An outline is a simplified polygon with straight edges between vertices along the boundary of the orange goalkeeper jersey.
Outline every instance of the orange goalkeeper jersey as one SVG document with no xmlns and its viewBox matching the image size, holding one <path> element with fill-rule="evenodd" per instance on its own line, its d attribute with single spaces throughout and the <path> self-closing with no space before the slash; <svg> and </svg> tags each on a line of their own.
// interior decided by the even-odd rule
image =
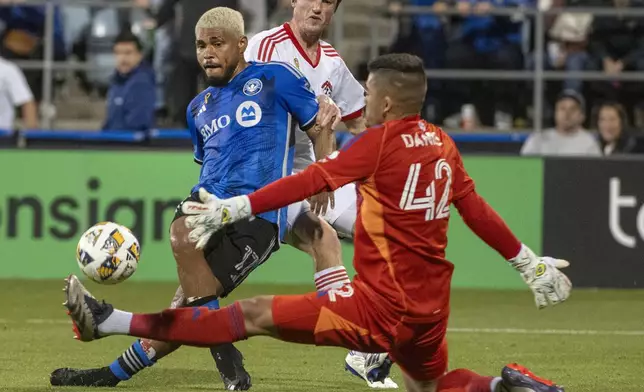
<svg viewBox="0 0 644 392">
<path fill-rule="evenodd" d="M 448 315 L 450 286 L 453 266 L 445 257 L 450 204 L 474 190 L 474 182 L 465 171 L 461 157 L 452 139 L 439 128 L 415 115 L 368 129 L 353 139 L 350 145 L 309 167 L 305 172 L 282 179 L 274 184 L 290 184 L 275 195 L 283 202 L 300 199 L 323 189 L 333 190 L 356 180 L 358 192 L 358 214 L 354 239 L 355 248 L 354 263 L 357 273 L 354 284 L 366 286 L 378 306 L 392 307 L 407 318 L 428 321 L 439 319 Z M 270 208 L 266 200 L 261 200 L 262 190 L 250 195 L 253 213 Z"/>
</svg>

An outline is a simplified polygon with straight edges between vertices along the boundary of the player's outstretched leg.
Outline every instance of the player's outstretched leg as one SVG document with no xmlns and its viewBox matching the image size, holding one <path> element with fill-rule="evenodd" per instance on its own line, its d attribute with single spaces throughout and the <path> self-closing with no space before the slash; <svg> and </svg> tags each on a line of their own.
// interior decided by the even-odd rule
<svg viewBox="0 0 644 392">
<path fill-rule="evenodd" d="M 73 323 L 73 329 L 76 339 L 87 342 L 112 335 L 126 335 L 199 347 L 206 347 L 243 340 L 250 336 L 265 335 L 275 335 L 272 318 L 272 296 L 258 297 L 237 302 L 225 308 L 214 310 L 204 307 L 170 309 L 154 314 L 135 314 L 115 309 L 111 304 L 96 299 L 82 284 L 76 276 L 70 275 L 65 281 L 66 300 L 64 304 Z"/>
</svg>

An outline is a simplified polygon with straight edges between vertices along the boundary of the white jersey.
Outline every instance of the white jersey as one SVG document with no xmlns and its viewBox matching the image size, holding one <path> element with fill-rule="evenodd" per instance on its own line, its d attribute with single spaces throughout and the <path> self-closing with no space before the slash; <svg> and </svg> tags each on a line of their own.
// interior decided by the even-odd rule
<svg viewBox="0 0 644 392">
<path fill-rule="evenodd" d="M 13 130 L 14 124 L 15 108 L 33 100 L 33 96 L 28 84 L 22 71 L 13 63 L 0 57 L 0 129 L 7 130 Z"/>
<path fill-rule="evenodd" d="M 308 56 L 295 37 L 289 24 L 285 23 L 284 25 L 258 33 L 250 39 L 245 55 L 246 60 L 263 62 L 274 61 L 279 61 L 291 64 L 300 70 L 309 81 L 312 89 L 316 95 L 328 95 L 338 106 L 342 114 L 342 120 L 346 121 L 360 116 L 365 105 L 363 87 L 353 76 L 340 56 L 331 45 L 321 40 L 318 46 L 317 61 L 313 62 Z M 293 171 L 298 172 L 304 169 L 315 161 L 312 143 L 306 133 L 298 129 L 295 135 L 295 153 Z"/>
</svg>

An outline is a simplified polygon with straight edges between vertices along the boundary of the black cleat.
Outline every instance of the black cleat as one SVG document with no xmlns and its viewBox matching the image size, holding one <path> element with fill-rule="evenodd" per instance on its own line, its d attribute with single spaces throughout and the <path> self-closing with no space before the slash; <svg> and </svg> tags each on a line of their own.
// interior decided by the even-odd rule
<svg viewBox="0 0 644 392">
<path fill-rule="evenodd" d="M 238 390 L 242 391 L 249 390 L 252 385 L 250 376 L 243 366 L 243 357 L 240 351 L 231 343 L 227 343 L 211 348 L 210 350 L 215 362 L 226 390 Z"/>
<path fill-rule="evenodd" d="M 96 387 L 116 387 L 120 381 L 112 372 L 109 367 L 102 367 L 104 368 L 88 369 L 82 369 L 62 368 L 54 370 L 50 376 L 50 384 L 53 386 L 73 386 Z"/>
<path fill-rule="evenodd" d="M 502 381 L 498 387 L 499 392 L 564 392 L 564 388 L 547 379 L 539 377 L 523 366 L 514 363 L 506 366 L 502 372 Z"/>
</svg>

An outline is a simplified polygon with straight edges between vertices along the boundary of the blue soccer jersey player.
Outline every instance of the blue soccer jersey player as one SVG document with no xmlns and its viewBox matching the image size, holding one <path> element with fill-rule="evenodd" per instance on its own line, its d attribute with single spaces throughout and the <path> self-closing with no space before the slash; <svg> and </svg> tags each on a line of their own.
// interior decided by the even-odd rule
<svg viewBox="0 0 644 392">
<path fill-rule="evenodd" d="M 210 86 L 193 100 L 187 109 L 187 117 L 194 148 L 194 160 L 202 166 L 199 180 L 186 200 L 199 200 L 197 192 L 201 186 L 222 199 L 253 192 L 291 173 L 294 143 L 294 131 L 297 126 L 306 131 L 314 141 L 320 135 L 327 137 L 336 107 L 330 103 L 318 103 L 305 77 L 296 68 L 284 63 L 248 63 L 243 59 L 247 44 L 241 13 L 228 8 L 219 7 L 206 12 L 196 26 L 197 57 L 205 72 Z M 190 241 L 181 208 L 177 209 L 170 231 L 171 243 L 181 285 L 171 306 L 198 306 L 219 307 L 218 298 L 226 296 L 277 249 L 286 229 L 287 209 L 268 212 L 234 225 L 211 240 L 203 251 L 197 251 Z M 51 385 L 82 386 L 115 386 L 177 349 L 178 345 L 143 339 L 137 341 L 109 366 L 93 369 L 56 369 L 51 376 Z M 231 343 L 210 348 L 227 390 L 248 390 L 252 381 L 243 366 L 242 355 Z"/>
<path fill-rule="evenodd" d="M 259 188 L 291 173 L 294 149 L 294 131 L 298 124 L 305 129 L 311 128 L 315 123 L 318 108 L 318 104 L 306 78 L 297 70 L 287 63 L 263 63 L 249 62 L 247 67 L 233 77 L 227 85 L 222 87 L 209 87 L 192 101 L 186 113 L 193 143 L 195 162 L 202 164 L 199 182 L 193 189 L 195 193 L 201 186 L 221 198 L 245 194 Z M 258 216 L 278 226 L 283 236 L 286 225 L 286 208 Z"/>
</svg>

